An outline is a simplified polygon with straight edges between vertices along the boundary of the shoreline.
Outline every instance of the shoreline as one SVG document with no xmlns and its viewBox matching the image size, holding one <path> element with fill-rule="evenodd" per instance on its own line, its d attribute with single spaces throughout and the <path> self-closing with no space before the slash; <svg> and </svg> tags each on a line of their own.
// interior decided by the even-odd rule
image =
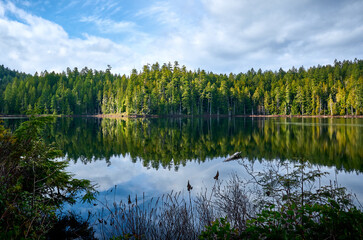
<svg viewBox="0 0 363 240">
<path fill-rule="evenodd" d="M 41 117 L 45 116 L 62 117 L 74 117 L 97 118 L 106 118 L 121 119 L 144 118 L 192 118 L 196 117 L 209 118 L 222 118 L 231 117 L 244 118 L 242 117 L 251 118 L 351 118 L 349 119 L 358 118 L 363 118 L 363 115 L 333 115 L 335 116 L 327 115 L 239 115 L 241 114 L 234 115 L 220 114 L 216 114 L 208 115 L 210 114 L 196 115 L 185 115 L 181 114 L 165 115 L 152 115 L 130 114 L 131 115 L 123 114 L 95 114 L 91 115 L 91 114 L 80 115 L 74 114 L 76 115 L 59 115 L 45 114 L 36 115 L 34 116 Z M 16 114 L 18 115 L 4 114 L 0 114 L 0 118 L 28 118 L 32 115 Z"/>
</svg>

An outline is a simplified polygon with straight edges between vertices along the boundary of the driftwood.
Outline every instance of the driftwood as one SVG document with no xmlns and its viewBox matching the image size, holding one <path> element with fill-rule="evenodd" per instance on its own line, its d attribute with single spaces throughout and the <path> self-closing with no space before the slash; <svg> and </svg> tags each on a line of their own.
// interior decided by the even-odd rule
<svg viewBox="0 0 363 240">
<path fill-rule="evenodd" d="M 228 158 L 223 161 L 226 162 L 239 159 L 242 158 L 241 153 L 242 152 L 237 152 L 235 153 Z"/>
</svg>

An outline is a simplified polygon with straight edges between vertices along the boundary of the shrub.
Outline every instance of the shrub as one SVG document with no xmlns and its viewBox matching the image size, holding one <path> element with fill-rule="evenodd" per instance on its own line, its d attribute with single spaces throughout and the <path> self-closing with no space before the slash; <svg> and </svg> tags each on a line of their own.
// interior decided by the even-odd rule
<svg viewBox="0 0 363 240">
<path fill-rule="evenodd" d="M 80 192 L 84 192 L 83 201 L 91 201 L 94 197 L 95 192 L 93 187 L 88 180 L 84 180 L 74 179 L 69 173 L 65 172 L 66 162 L 57 160 L 61 156 L 61 152 L 53 146 L 49 146 L 45 144 L 41 137 L 42 128 L 52 119 L 48 118 L 35 118 L 31 117 L 30 121 L 24 122 L 13 134 L 0 125 L 0 225 L 0 239 L 37 239 L 44 238 L 45 234 L 57 220 L 56 211 L 60 209 L 63 203 L 74 203 L 77 199 Z"/>
<path fill-rule="evenodd" d="M 219 218 L 214 221 L 210 226 L 206 226 L 206 229 L 200 234 L 199 239 L 202 240 L 227 239 L 239 239 L 239 237 L 238 230 L 231 227 L 230 223 L 228 222 L 226 218 Z"/>
</svg>

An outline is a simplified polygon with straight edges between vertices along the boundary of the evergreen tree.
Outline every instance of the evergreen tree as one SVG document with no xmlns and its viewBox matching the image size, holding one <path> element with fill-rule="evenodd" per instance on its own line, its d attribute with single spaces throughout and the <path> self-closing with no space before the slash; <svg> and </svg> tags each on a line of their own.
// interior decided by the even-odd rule
<svg viewBox="0 0 363 240">
<path fill-rule="evenodd" d="M 216 74 L 202 70 L 188 71 L 185 66 L 180 67 L 178 62 L 163 64 L 145 65 L 140 73 L 134 68 L 129 76 L 112 74 L 110 65 L 105 71 L 98 71 L 86 68 L 80 70 L 67 68 L 66 72 L 58 73 L 45 71 L 40 74 L 36 73 L 32 76 L 19 73 L 0 66 L 0 114 L 21 114 L 30 109 L 37 109 L 42 113 L 67 114 L 113 114 L 117 113 L 136 114 L 159 114 L 163 115 L 174 114 L 223 114 L 227 115 L 238 114 L 294 114 L 309 115 L 328 114 L 332 115 L 363 114 L 363 60 L 337 62 L 333 65 L 312 67 L 306 70 L 302 66 L 298 70 L 294 67 L 286 72 L 281 69 L 276 72 L 250 69 L 247 73 L 232 74 Z"/>
</svg>

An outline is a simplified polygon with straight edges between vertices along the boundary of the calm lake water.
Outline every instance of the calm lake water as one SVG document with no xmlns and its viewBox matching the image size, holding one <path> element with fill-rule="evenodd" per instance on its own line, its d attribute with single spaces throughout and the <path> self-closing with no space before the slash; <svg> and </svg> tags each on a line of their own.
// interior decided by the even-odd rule
<svg viewBox="0 0 363 240">
<path fill-rule="evenodd" d="M 195 193 L 213 184 L 213 177 L 218 169 L 221 180 L 227 180 L 233 172 L 243 176 L 246 174 L 240 162 L 255 164 L 255 170 L 263 169 L 266 164 L 281 161 L 288 161 L 293 164 L 301 160 L 311 163 L 315 167 L 332 174 L 324 181 L 337 180 L 339 184 L 357 194 L 358 199 L 363 203 L 363 119 L 273 118 L 179 118 L 133 119 L 57 118 L 46 130 L 46 141 L 55 142 L 70 161 L 68 171 L 73 173 L 75 177 L 89 179 L 98 185 L 99 199 L 117 200 L 126 199 L 128 195 L 144 195 L 149 198 L 173 191 L 187 193 L 186 186 L 189 179 Z M 238 161 L 223 162 L 226 158 L 236 152 L 241 152 L 243 158 Z M 14 129 L 23 120 L 15 119 L 7 119 L 4 123 Z M 80 211 L 98 208 L 99 206 L 77 204 L 76 209 Z M 111 192 L 117 184 L 117 191 Z"/>
</svg>

